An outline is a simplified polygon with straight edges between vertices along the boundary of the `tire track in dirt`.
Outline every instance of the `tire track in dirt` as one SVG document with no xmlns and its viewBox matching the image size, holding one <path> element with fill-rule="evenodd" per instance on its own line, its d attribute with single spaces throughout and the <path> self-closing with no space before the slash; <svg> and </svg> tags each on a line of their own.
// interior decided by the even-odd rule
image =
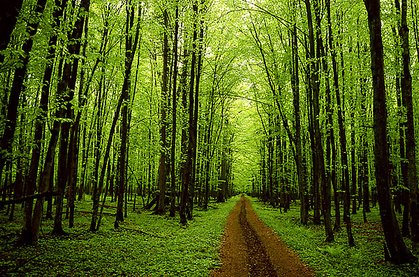
<svg viewBox="0 0 419 277">
<path fill-rule="evenodd" d="M 212 271 L 210 276 L 296 276 L 315 276 L 314 271 L 303 263 L 295 252 L 288 248 L 271 229 L 262 222 L 255 213 L 249 200 L 242 196 L 240 200 L 235 206 L 227 219 L 224 233 L 222 246 L 220 252 L 222 267 Z"/>
<path fill-rule="evenodd" d="M 241 200 L 241 207 L 239 217 L 239 222 L 246 242 L 248 258 L 248 264 L 247 262 L 248 271 L 250 276 L 278 276 L 271 262 L 264 246 L 256 232 L 249 223 L 247 219 L 246 214 L 245 201 Z"/>
</svg>

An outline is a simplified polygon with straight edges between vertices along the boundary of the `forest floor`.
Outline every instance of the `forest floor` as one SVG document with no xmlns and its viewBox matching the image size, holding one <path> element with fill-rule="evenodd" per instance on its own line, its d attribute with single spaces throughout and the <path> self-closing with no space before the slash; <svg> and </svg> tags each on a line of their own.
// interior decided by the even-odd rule
<svg viewBox="0 0 419 277">
<path fill-rule="evenodd" d="M 233 209 L 227 220 L 220 253 L 221 257 L 222 267 L 211 272 L 211 276 L 304 276 L 315 276 L 314 271 L 302 262 L 296 253 L 286 246 L 274 232 L 259 219 L 252 207 L 252 205 L 248 198 L 242 196 Z"/>
<path fill-rule="evenodd" d="M 174 218 L 167 216 L 153 215 L 151 211 L 140 209 L 133 210 L 132 201 L 128 206 L 128 216 L 120 225 L 118 229 L 114 228 L 115 209 L 116 203 L 107 201 L 104 216 L 100 230 L 95 233 L 89 231 L 91 215 L 90 211 L 92 204 L 90 197 L 76 204 L 76 211 L 75 224 L 73 228 L 67 228 L 67 221 L 63 222 L 67 234 L 63 236 L 51 236 L 53 221 L 49 220 L 43 220 L 40 239 L 37 245 L 21 246 L 15 245 L 21 231 L 22 209 L 17 206 L 15 218 L 11 222 L 8 218 L 7 209 L 0 210 L 0 276 L 189 276 L 207 276 L 212 268 L 220 266 L 218 251 L 226 220 L 236 203 L 240 199 L 238 195 L 222 203 L 211 202 L 207 211 L 196 208 L 194 212 L 194 220 L 189 221 L 187 226 L 180 225 L 178 215 Z"/>
<path fill-rule="evenodd" d="M 383 248 L 383 238 L 378 207 L 372 207 L 371 212 L 367 214 L 368 222 L 364 223 L 361 210 L 351 216 L 356 246 L 349 248 L 343 222 L 341 231 L 335 232 L 335 241 L 331 243 L 324 242 L 324 226 L 311 223 L 305 226 L 300 224 L 299 202 L 293 202 L 289 211 L 284 212 L 249 196 L 243 197 L 235 196 L 224 203 L 211 202 L 207 212 L 198 208 L 194 211 L 194 220 L 188 222 L 186 227 L 179 224 L 179 216 L 174 217 L 153 215 L 151 211 L 135 208 L 132 202 L 128 201 L 128 215 L 118 229 L 114 229 L 115 203 L 107 200 L 101 229 L 95 233 L 89 232 L 92 202 L 89 197 L 77 203 L 74 228 L 68 228 L 66 219 L 63 226 L 67 234 L 63 236 L 51 236 L 53 221 L 43 220 L 40 239 L 37 245 L 23 246 L 16 245 L 22 226 L 22 207 L 17 205 L 15 217 L 11 222 L 8 218 L 7 209 L 0 210 L 0 276 L 188 276 L 315 276 L 366 276 L 370 277 L 395 276 L 419 276 L 419 264 L 394 265 L 384 261 Z M 411 248 L 411 241 L 405 237 L 406 244 Z M 397 214 L 400 222 L 403 214 Z M 419 257 L 419 251 L 415 250 L 414 254 Z"/>
</svg>

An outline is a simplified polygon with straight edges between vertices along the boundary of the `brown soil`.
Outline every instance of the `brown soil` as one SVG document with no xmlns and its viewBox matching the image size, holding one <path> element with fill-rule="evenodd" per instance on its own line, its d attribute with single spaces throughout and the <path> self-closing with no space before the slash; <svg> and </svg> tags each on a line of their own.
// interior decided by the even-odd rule
<svg viewBox="0 0 419 277">
<path fill-rule="evenodd" d="M 262 222 L 255 213 L 248 199 L 242 196 L 240 200 L 235 206 L 229 216 L 226 223 L 221 250 L 221 257 L 222 267 L 211 272 L 211 276 L 292 276 L 315 276 L 314 271 L 303 263 L 295 252 L 288 248 L 273 231 Z"/>
</svg>

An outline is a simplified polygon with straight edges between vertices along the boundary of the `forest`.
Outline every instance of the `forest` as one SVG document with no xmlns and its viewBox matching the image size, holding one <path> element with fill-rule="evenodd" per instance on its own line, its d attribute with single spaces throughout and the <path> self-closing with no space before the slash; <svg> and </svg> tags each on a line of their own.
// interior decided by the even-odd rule
<svg viewBox="0 0 419 277">
<path fill-rule="evenodd" d="M 12 0 L 2 4 L 0 17 L 0 275 L 32 273 L 38 275 L 243 276 L 335 276 L 350 272 L 350 276 L 419 276 L 419 204 L 416 145 L 419 139 L 419 0 L 280 0 Z M 252 256 L 264 253 L 263 269 L 251 266 L 241 273 L 224 269 L 235 241 L 229 242 L 227 237 L 243 237 L 248 251 L 248 263 Z M 292 260 L 302 264 L 294 267 L 294 273 L 284 273 L 276 263 L 275 253 L 293 251 Z M 277 245 L 259 232 L 270 232 L 285 242 Z M 242 233 L 230 235 L 234 221 Z M 366 263 L 363 272 L 357 264 Z"/>
</svg>

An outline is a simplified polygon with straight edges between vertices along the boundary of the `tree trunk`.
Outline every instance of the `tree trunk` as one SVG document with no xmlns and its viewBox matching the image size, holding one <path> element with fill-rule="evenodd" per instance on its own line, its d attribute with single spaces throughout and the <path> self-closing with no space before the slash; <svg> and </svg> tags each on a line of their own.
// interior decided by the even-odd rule
<svg viewBox="0 0 419 277">
<path fill-rule="evenodd" d="M 0 177 L 5 161 L 11 158 L 12 145 L 16 126 L 16 121 L 18 112 L 19 100 L 21 93 L 26 89 L 24 83 L 26 78 L 29 59 L 29 54 L 32 49 L 33 43 L 33 37 L 36 33 L 40 23 L 37 19 L 28 24 L 27 28 L 29 35 L 29 39 L 26 40 L 22 48 L 25 54 L 22 58 L 22 66 L 16 69 L 14 77 L 8 105 L 8 109 L 4 131 L 0 144 L 0 152 L 6 153 L 0 156 Z M 34 242 L 34 236 L 32 232 L 32 225 L 33 199 L 30 199 L 24 203 L 24 224 L 21 236 L 21 242 L 30 244 Z M 30 171 L 25 181 L 24 195 L 33 195 L 36 189 L 36 177 L 39 163 L 40 151 L 38 148 L 39 154 L 34 150 L 31 159 Z M 46 4 L 46 0 L 38 0 L 33 14 L 42 14 Z M 40 143 L 39 139 L 36 143 Z"/>
<path fill-rule="evenodd" d="M 199 106 L 199 99 L 200 81 L 202 70 L 203 59 L 204 28 L 204 23 L 202 19 L 200 22 L 199 37 L 197 42 L 198 44 L 195 49 L 198 51 L 196 77 L 194 93 L 193 120 L 190 139 L 192 149 L 191 150 L 191 176 L 190 187 L 189 208 L 188 221 L 193 219 L 194 196 L 195 192 L 197 159 L 198 128 Z M 196 12 L 198 16 L 199 14 L 198 7 Z M 201 0 L 201 5 L 203 2 Z"/>
<path fill-rule="evenodd" d="M 158 202 L 156 213 L 159 214 L 165 214 L 165 205 L 166 183 L 168 173 L 166 164 L 167 154 L 167 148 L 168 144 L 167 139 L 167 106 L 169 94 L 169 89 L 168 85 L 169 77 L 169 52 L 168 33 L 169 19 L 168 11 L 166 8 L 163 12 L 163 17 L 165 29 L 163 36 L 163 61 L 162 84 L 161 98 L 160 133 L 161 145 L 160 154 L 158 176 L 159 176 L 158 181 L 159 194 L 160 196 Z"/>
<path fill-rule="evenodd" d="M 328 18 L 329 40 L 329 47 L 331 51 L 333 74 L 333 84 L 336 95 L 337 109 L 339 132 L 341 156 L 342 172 L 343 177 L 344 201 L 344 208 L 343 219 L 345 223 L 347 232 L 349 246 L 354 246 L 355 244 L 352 232 L 352 228 L 350 216 L 350 200 L 349 169 L 347 151 L 347 144 L 345 126 L 344 121 L 343 108 L 343 104 L 341 100 L 340 90 L 339 85 L 339 76 L 337 66 L 336 51 L 334 46 L 330 12 L 330 0 L 326 0 L 326 5 Z"/>
<path fill-rule="evenodd" d="M 305 175 L 305 170 L 303 162 L 303 157 L 301 141 L 301 129 L 300 106 L 299 76 L 299 66 L 298 45 L 297 30 L 296 23 L 293 24 L 292 39 L 292 51 L 291 82 L 293 94 L 294 117 L 295 119 L 295 147 L 296 153 L 295 157 L 296 161 L 298 184 L 299 188 L 300 208 L 300 220 L 303 225 L 307 225 L 308 221 L 308 210 L 306 204 L 306 193 L 307 185 Z"/>
<path fill-rule="evenodd" d="M 380 209 L 380 213 L 385 239 L 385 257 L 395 264 L 414 262 L 418 260 L 412 254 L 406 246 L 401 235 L 399 227 L 391 201 L 389 178 L 389 160 L 387 134 L 387 118 L 386 97 L 384 71 L 383 45 L 381 31 L 380 0 L 364 0 L 368 16 L 368 22 L 370 34 L 371 67 L 372 71 L 374 98 L 374 105 L 373 112 L 374 116 L 375 164 L 375 173 L 378 195 L 378 200 Z"/>
<path fill-rule="evenodd" d="M 183 194 L 182 192 L 180 213 L 181 215 L 180 224 L 186 224 L 187 220 L 184 216 L 190 212 L 191 207 L 188 206 L 192 203 L 188 200 L 191 198 L 190 194 L 193 194 L 190 190 L 193 186 L 192 184 L 193 180 L 194 160 L 193 156 L 194 154 L 194 147 L 196 136 L 196 132 L 194 122 L 194 112 L 195 106 L 194 102 L 199 100 L 194 98 L 196 94 L 194 93 L 196 72 L 195 73 L 197 62 L 197 50 L 198 48 L 197 43 L 198 33 L 197 28 L 198 6 L 198 2 L 194 0 L 193 6 L 193 10 L 194 16 L 192 45 L 191 64 L 190 75 L 189 90 L 188 99 L 189 97 L 188 116 L 188 128 L 187 151 L 186 160 L 182 166 L 182 188 L 187 191 Z"/>
<path fill-rule="evenodd" d="M 320 207 L 321 203 L 320 198 L 320 193 L 319 189 L 324 181 L 324 158 L 320 160 L 319 155 L 323 156 L 323 151 L 321 143 L 319 121 L 318 123 L 319 107 L 319 79 L 318 75 L 319 67 L 319 61 L 314 61 L 316 56 L 315 49 L 314 30 L 312 16 L 310 0 L 305 0 L 307 16 L 309 47 L 307 51 L 307 58 L 309 59 L 308 66 L 308 90 L 310 110 L 310 120 L 309 129 L 311 140 L 313 169 L 313 187 L 314 213 L 313 220 L 314 224 L 320 224 Z M 323 168 L 321 168 L 321 164 L 323 164 Z"/>
<path fill-rule="evenodd" d="M 324 60 L 325 53 L 324 52 L 321 30 L 320 8 L 319 4 L 316 0 L 313 2 L 316 21 L 316 30 L 315 34 L 317 43 L 316 56 L 316 61 L 314 62 L 314 67 L 310 74 L 312 74 L 311 79 L 313 87 L 313 106 L 314 120 L 313 124 L 314 132 L 314 147 L 313 151 L 315 156 L 314 176 L 316 183 L 317 181 L 322 190 L 322 209 L 324 220 L 326 238 L 326 242 L 330 242 L 334 240 L 333 231 L 331 221 L 331 200 L 330 182 L 327 181 L 325 174 L 324 154 L 323 150 L 321 133 L 319 121 L 320 111 L 319 100 L 320 102 L 320 82 L 319 78 L 320 60 Z M 306 1 L 308 8 L 308 17 L 311 17 L 311 10 L 309 0 Z M 326 79 L 326 90 L 331 90 Z M 323 69 L 327 72 L 326 62 L 323 65 Z M 314 41 L 312 41 L 313 45 Z"/>
<path fill-rule="evenodd" d="M 410 206 L 410 223 L 412 239 L 415 244 L 419 244 L 419 233 L 418 218 L 419 214 L 418 199 L 418 194 L 416 166 L 416 149 L 414 126 L 414 116 L 412 92 L 412 77 L 410 73 L 410 62 L 409 29 L 407 23 L 407 0 L 401 0 L 401 24 L 399 32 L 401 40 L 402 52 L 403 74 L 402 73 L 401 83 L 402 99 L 403 97 L 406 107 L 407 120 L 406 123 L 406 149 L 409 151 L 406 151 L 408 163 L 407 168 L 407 179 L 408 183 L 406 184 L 410 189 L 410 200 L 407 205 Z"/>
<path fill-rule="evenodd" d="M 180 224 L 186 225 L 187 221 L 186 215 L 187 203 L 189 197 L 188 186 L 187 165 L 188 147 L 188 143 L 187 124 L 185 124 L 182 129 L 181 142 L 182 163 L 181 166 L 181 188 L 180 207 L 179 211 L 180 219 Z M 188 52 L 185 47 L 184 53 L 184 57 L 181 81 L 180 80 L 182 91 L 181 89 L 182 95 L 182 112 L 186 115 L 187 107 L 187 86 L 188 64 Z"/>
<path fill-rule="evenodd" d="M 97 67 L 98 62 L 96 62 L 91 72 L 91 77 L 85 86 L 85 81 L 84 79 L 86 71 L 83 67 L 84 61 L 85 60 L 81 60 L 81 67 L 82 67 L 80 75 L 79 91 L 78 94 L 79 110 L 76 115 L 75 120 L 70 130 L 69 154 L 68 161 L 69 176 L 68 183 L 68 197 L 67 206 L 69 210 L 69 228 L 72 228 L 74 225 L 74 218 L 75 206 L 76 190 L 78 171 L 79 151 L 80 131 L 80 127 L 81 115 L 87 101 L 89 87 L 92 78 Z M 83 15 L 80 15 L 84 17 L 84 42 L 82 48 L 82 52 L 81 54 L 84 58 L 86 55 L 87 42 L 88 32 L 88 15 L 87 13 Z"/>
<path fill-rule="evenodd" d="M 179 22 L 179 11 L 178 0 L 176 0 L 175 21 L 174 39 L 173 46 L 173 52 L 174 56 L 173 65 L 174 69 L 173 74 L 173 80 L 172 103 L 172 126 L 171 149 L 171 199 L 170 216 L 174 217 L 176 213 L 176 151 L 176 147 L 177 125 L 177 87 L 178 65 L 178 44 Z"/>
<path fill-rule="evenodd" d="M 124 81 L 121 94 L 122 102 L 122 106 L 121 115 L 122 117 L 120 130 L 121 134 L 119 161 L 119 176 L 117 202 L 117 206 L 115 226 L 118 226 L 118 222 L 122 222 L 124 219 L 124 197 L 126 188 L 128 161 L 128 141 L 129 123 L 128 119 L 129 113 L 131 82 L 132 65 L 138 44 L 140 28 L 141 12 L 141 3 L 138 4 L 137 24 L 135 28 L 135 33 L 132 34 L 135 18 L 135 5 L 128 0 L 126 7 L 126 31 L 125 35 L 126 39 L 125 44 L 125 68 Z"/>
<path fill-rule="evenodd" d="M 2 7 L 0 11 L 0 29 L 2 30 L 0 33 L 0 52 L 6 49 L 9 43 L 11 35 L 15 27 L 19 13 L 20 13 L 23 1 L 24 0 L 15 0 L 13 1 L 6 1 L 2 3 Z M 3 54 L 0 54 L 0 64 L 4 62 L 4 58 Z"/>
<path fill-rule="evenodd" d="M 57 97 L 60 108 L 58 112 L 60 117 L 67 120 L 64 122 L 60 123 L 60 144 L 58 170 L 58 185 L 57 189 L 58 193 L 56 200 L 56 210 L 54 222 L 53 234 L 60 235 L 64 233 L 62 226 L 62 219 L 63 201 L 65 190 L 69 176 L 67 168 L 68 168 L 68 164 L 69 150 L 68 151 L 71 123 L 68 121 L 73 119 L 74 113 L 71 102 L 73 99 L 78 70 L 79 61 L 80 57 L 73 60 L 65 60 L 63 74 L 57 88 Z M 81 39 L 84 29 L 85 19 L 84 12 L 89 13 L 90 4 L 90 0 L 82 0 L 80 3 L 80 8 L 74 28 L 69 38 L 70 43 L 68 49 L 70 55 L 80 55 Z"/>
</svg>

